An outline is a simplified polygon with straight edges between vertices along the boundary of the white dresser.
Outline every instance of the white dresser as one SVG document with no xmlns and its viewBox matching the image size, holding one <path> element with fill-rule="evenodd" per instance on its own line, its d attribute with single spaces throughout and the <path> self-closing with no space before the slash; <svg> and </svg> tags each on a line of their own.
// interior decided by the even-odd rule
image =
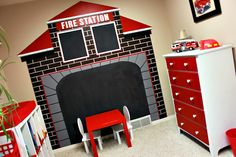
<svg viewBox="0 0 236 157">
<path fill-rule="evenodd" d="M 218 156 L 218 152 L 220 149 L 229 145 L 225 132 L 231 128 L 236 127 L 236 79 L 234 62 L 232 50 L 232 46 L 228 45 L 226 45 L 219 47 L 206 50 L 197 50 L 178 53 L 171 53 L 164 56 L 166 60 L 171 88 L 173 101 L 175 108 L 177 121 L 179 129 L 185 132 L 201 142 L 209 148 L 212 157 Z"/>
</svg>

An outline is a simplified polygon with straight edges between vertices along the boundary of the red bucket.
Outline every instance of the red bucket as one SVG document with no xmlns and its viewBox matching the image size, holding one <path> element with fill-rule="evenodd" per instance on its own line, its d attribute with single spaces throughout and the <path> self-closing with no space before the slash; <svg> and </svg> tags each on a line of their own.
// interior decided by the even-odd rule
<svg viewBox="0 0 236 157">
<path fill-rule="evenodd" d="M 228 130 L 226 133 L 228 140 L 230 144 L 230 146 L 235 157 L 236 157 L 236 128 L 231 128 L 233 129 Z"/>
</svg>

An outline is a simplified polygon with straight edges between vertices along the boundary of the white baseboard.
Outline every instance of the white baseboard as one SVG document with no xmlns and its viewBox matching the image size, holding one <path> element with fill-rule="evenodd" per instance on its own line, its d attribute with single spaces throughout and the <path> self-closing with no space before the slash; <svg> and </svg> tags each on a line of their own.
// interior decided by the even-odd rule
<svg viewBox="0 0 236 157">
<path fill-rule="evenodd" d="M 152 121 L 151 123 L 152 125 L 156 125 L 160 123 L 165 122 L 167 121 L 175 118 L 175 115 L 169 115 L 168 117 L 161 119 L 155 120 L 157 121 Z"/>
</svg>

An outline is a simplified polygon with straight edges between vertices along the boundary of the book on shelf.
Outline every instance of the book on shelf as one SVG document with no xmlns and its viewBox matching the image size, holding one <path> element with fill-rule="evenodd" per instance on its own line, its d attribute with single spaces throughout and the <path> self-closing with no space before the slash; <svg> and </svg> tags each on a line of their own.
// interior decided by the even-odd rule
<svg viewBox="0 0 236 157">
<path fill-rule="evenodd" d="M 30 132 L 34 145 L 37 150 L 39 146 L 38 144 L 37 141 L 36 137 L 37 138 L 34 132 L 33 131 L 32 127 L 30 123 L 31 122 L 27 122 L 29 127 Z"/>
<path fill-rule="evenodd" d="M 46 132 L 43 126 L 42 125 L 43 121 L 42 123 L 37 112 L 35 114 L 35 118 L 34 118 L 36 123 L 37 123 L 38 130 L 39 130 L 38 134 L 41 140 L 42 139 L 45 137 L 45 132 Z"/>
</svg>

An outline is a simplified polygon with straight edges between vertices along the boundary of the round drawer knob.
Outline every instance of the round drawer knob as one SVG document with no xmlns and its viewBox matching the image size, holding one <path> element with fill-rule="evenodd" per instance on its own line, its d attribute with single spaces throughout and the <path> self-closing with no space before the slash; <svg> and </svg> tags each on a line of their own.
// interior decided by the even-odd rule
<svg viewBox="0 0 236 157">
<path fill-rule="evenodd" d="M 172 80 L 175 81 L 176 79 L 176 77 L 172 77 Z"/>
<path fill-rule="evenodd" d="M 184 67 L 187 67 L 189 64 L 188 63 L 184 63 Z"/>
<path fill-rule="evenodd" d="M 193 114 L 192 117 L 195 118 L 198 116 L 195 114 Z"/>
<path fill-rule="evenodd" d="M 185 124 L 183 122 L 179 124 L 182 126 Z"/>
<path fill-rule="evenodd" d="M 186 81 L 188 84 L 192 82 L 190 81 L 192 80 L 188 79 Z"/>
<path fill-rule="evenodd" d="M 178 111 L 181 111 L 182 109 L 183 108 L 178 108 Z"/>
<path fill-rule="evenodd" d="M 180 94 L 177 92 L 174 94 L 177 96 Z"/>
<path fill-rule="evenodd" d="M 195 134 L 198 135 L 199 133 L 199 131 L 195 131 Z"/>
<path fill-rule="evenodd" d="M 170 62 L 169 65 L 172 66 L 175 64 L 172 62 Z"/>
<path fill-rule="evenodd" d="M 194 97 L 190 97 L 189 100 L 192 101 L 194 100 Z"/>
</svg>

